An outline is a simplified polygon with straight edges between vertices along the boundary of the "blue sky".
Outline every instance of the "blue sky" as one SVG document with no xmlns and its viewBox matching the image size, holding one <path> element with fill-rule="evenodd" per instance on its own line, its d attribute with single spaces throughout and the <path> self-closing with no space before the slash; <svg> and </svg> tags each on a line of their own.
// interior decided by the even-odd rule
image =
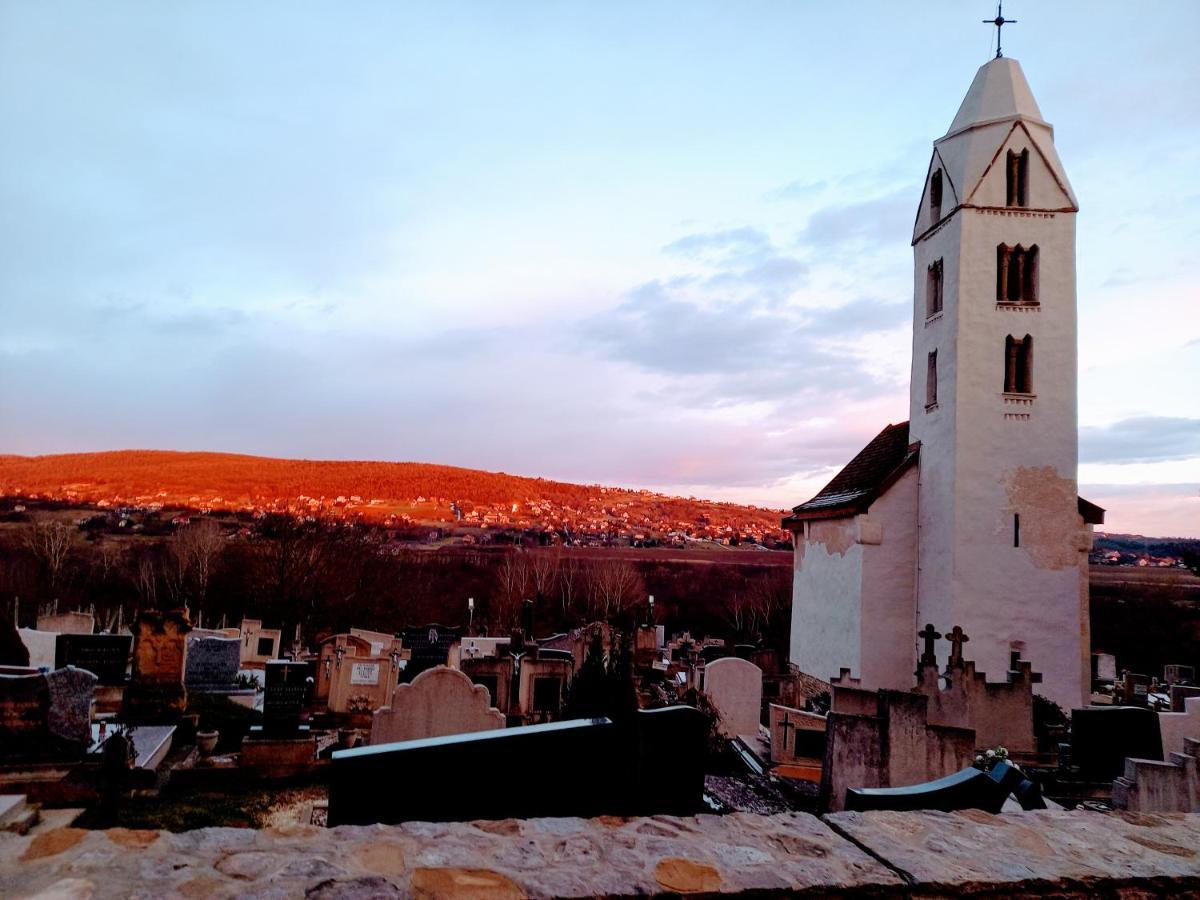
<svg viewBox="0 0 1200 900">
<path fill-rule="evenodd" d="M 909 232 L 932 141 L 944 132 L 992 40 L 987 4 L 802 3 L 86 4 L 0 4 L 0 452 L 39 453 L 132 447 L 226 450 L 294 457 L 412 459 L 786 506 L 805 500 L 883 424 L 906 418 L 912 281 Z M 1012 3 L 1004 50 L 1021 61 L 1080 199 L 1079 236 L 1081 491 L 1109 509 L 1112 530 L 1200 535 L 1200 179 L 1199 4 L 1162 4 L 1152 16 L 1121 3 Z"/>
</svg>

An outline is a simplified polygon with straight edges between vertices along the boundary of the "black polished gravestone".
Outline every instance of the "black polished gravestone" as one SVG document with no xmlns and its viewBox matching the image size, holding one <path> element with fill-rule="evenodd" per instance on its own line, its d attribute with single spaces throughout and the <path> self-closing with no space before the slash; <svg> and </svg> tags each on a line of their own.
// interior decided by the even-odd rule
<svg viewBox="0 0 1200 900">
<path fill-rule="evenodd" d="M 335 752 L 332 758 L 328 812 L 328 825 L 514 818 L 613 815 L 693 815 L 701 811 L 704 782 L 703 764 L 708 721 L 700 712 L 687 706 L 637 712 L 632 725 L 621 727 L 606 718 L 581 719 L 365 747 Z"/>
<path fill-rule="evenodd" d="M 265 664 L 262 732 L 275 737 L 299 733 L 301 714 L 304 707 L 308 702 L 312 683 L 309 663 L 300 661 L 270 660 Z"/>
<path fill-rule="evenodd" d="M 1111 781 L 1124 775 L 1126 757 L 1160 761 L 1164 758 L 1158 714 L 1147 708 L 1123 706 L 1095 706 L 1071 710 L 1071 724 L 1070 767 L 1078 769 L 1079 777 L 1091 781 Z"/>
<path fill-rule="evenodd" d="M 461 628 L 432 624 L 423 626 L 406 628 L 402 633 L 401 646 L 411 653 L 401 676 L 401 681 L 410 682 L 419 674 L 427 669 L 447 664 L 451 646 L 460 640 Z"/>
<path fill-rule="evenodd" d="M 100 685 L 117 686 L 126 684 L 132 641 L 132 634 L 117 635 L 107 634 L 59 634 L 56 639 L 55 668 L 63 668 L 69 665 L 92 672 L 96 676 Z"/>
<path fill-rule="evenodd" d="M 1005 762 L 998 762 L 988 773 L 971 767 L 940 779 L 912 786 L 889 788 L 851 788 L 846 791 L 845 811 L 891 810 L 898 811 L 931 810 L 947 812 L 969 809 L 979 809 L 995 814 L 1000 812 L 1006 799 L 1013 794 L 1024 810 L 1046 809 L 1039 785 L 1024 776 L 1018 769 Z"/>
</svg>

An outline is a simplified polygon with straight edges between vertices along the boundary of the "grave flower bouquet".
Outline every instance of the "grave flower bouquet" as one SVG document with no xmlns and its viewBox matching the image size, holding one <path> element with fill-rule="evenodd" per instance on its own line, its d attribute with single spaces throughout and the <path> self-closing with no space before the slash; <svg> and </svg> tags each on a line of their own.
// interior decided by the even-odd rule
<svg viewBox="0 0 1200 900">
<path fill-rule="evenodd" d="M 987 750 L 975 757 L 973 765 L 976 768 L 986 772 L 991 770 L 997 763 L 1003 761 L 1015 766 L 1009 759 L 1009 754 L 1006 748 L 1002 746 Z"/>
</svg>

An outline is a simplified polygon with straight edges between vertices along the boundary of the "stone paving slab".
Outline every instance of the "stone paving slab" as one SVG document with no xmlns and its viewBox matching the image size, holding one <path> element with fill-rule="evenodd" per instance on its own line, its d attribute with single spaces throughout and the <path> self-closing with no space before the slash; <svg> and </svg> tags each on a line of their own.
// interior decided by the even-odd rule
<svg viewBox="0 0 1200 900">
<path fill-rule="evenodd" d="M 676 892 L 726 894 L 748 891 L 828 895 L 832 885 L 846 896 L 895 895 L 903 884 L 895 874 L 812 816 L 795 813 L 764 817 L 741 813 L 725 816 L 508 820 L 468 823 L 410 823 L 394 826 L 344 826 L 328 830 L 301 824 L 259 831 L 214 827 L 176 834 L 152 831 L 56 829 L 31 837 L 0 836 L 0 896 L 54 898 L 248 897 L 261 898 L 319 897 L 334 898 L 443 897 L 484 898 L 630 896 Z"/>
<path fill-rule="evenodd" d="M 904 876 L 914 896 L 946 895 L 1032 896 L 1051 893 L 1055 896 L 1109 896 L 1132 890 L 1129 896 L 1195 896 L 1200 890 L 1200 814 L 1169 814 L 1099 813 L 1048 810 L 995 816 L 979 811 L 943 812 L 844 812 L 827 815 L 824 820 L 838 831 L 879 857 Z"/>
<path fill-rule="evenodd" d="M 840 813 L 823 820 L 804 814 L 579 819 L 569 818 L 339 827 L 332 830 L 297 824 L 261 830 L 210 828 L 181 833 L 116 829 L 93 832 L 62 825 L 25 836 L 0 833 L 0 897 L 50 900 L 106 900 L 110 898 L 334 898 L 358 900 L 404 897 L 488 898 L 624 896 L 664 894 L 844 897 L 1045 896 L 1200 896 L 1200 815 L 1146 815 L 1047 811 L 996 816 L 979 813 Z"/>
</svg>

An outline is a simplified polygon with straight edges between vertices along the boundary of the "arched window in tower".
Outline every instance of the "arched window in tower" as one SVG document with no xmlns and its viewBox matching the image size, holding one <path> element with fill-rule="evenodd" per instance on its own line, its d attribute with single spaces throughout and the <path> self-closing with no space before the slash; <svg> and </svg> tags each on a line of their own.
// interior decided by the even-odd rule
<svg viewBox="0 0 1200 900">
<path fill-rule="evenodd" d="M 1021 338 L 1015 338 L 1011 335 L 1007 336 L 1005 347 L 1005 360 L 1004 393 L 1032 393 L 1033 340 L 1028 334 Z"/>
<path fill-rule="evenodd" d="M 927 319 L 941 312 L 943 308 L 943 259 L 939 258 L 929 265 L 927 275 L 927 293 L 926 297 Z"/>
<path fill-rule="evenodd" d="M 1026 248 L 1019 245 L 1012 247 L 1002 244 L 997 246 L 996 300 L 1002 303 L 1038 303 L 1038 271 L 1039 253 L 1036 245 Z"/>
<path fill-rule="evenodd" d="M 942 195 L 942 170 L 939 168 L 934 171 L 931 177 L 929 193 L 930 201 L 930 217 L 933 222 L 939 221 L 941 217 Z"/>
<path fill-rule="evenodd" d="M 927 373 L 926 398 L 926 409 L 929 410 L 937 406 L 937 350 L 928 352 Z"/>
<path fill-rule="evenodd" d="M 1006 197 L 1006 205 L 1012 207 L 1027 207 L 1028 173 L 1029 150 L 1025 149 L 1019 152 L 1009 149 L 1006 159 L 1007 188 Z"/>
</svg>

